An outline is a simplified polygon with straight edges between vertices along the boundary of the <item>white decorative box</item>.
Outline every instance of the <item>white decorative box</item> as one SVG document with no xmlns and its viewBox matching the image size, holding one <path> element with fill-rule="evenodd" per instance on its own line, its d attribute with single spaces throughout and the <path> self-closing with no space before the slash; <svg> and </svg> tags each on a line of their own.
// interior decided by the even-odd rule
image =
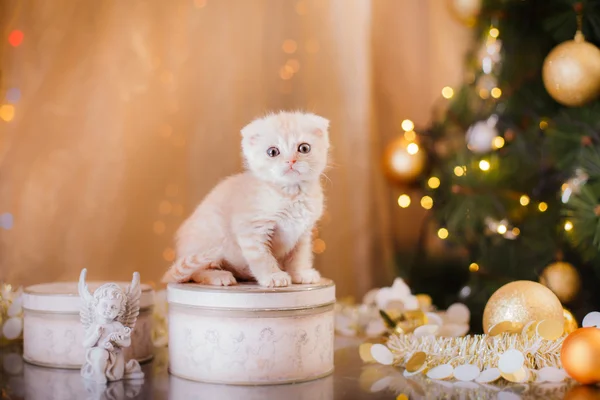
<svg viewBox="0 0 600 400">
<path fill-rule="evenodd" d="M 35 285 L 25 288 L 23 296 L 24 322 L 24 358 L 27 362 L 42 366 L 58 368 L 80 368 L 85 361 L 85 353 L 83 345 L 84 333 L 79 314 L 81 303 L 76 282 L 61 282 Z M 141 285 L 142 291 L 140 303 L 140 313 L 132 337 L 132 345 L 124 350 L 126 361 L 133 358 L 141 362 L 151 360 L 153 355 L 152 330 L 152 310 L 154 303 L 154 292 L 149 285 Z M 89 282 L 88 285 L 91 292 L 106 282 Z M 124 288 L 131 283 L 125 282 L 116 282 Z"/>
<path fill-rule="evenodd" d="M 228 287 L 219 287 L 194 284 L 168 284 L 167 297 L 169 305 L 169 372 L 178 377 L 201 382 L 247 385 L 279 384 L 312 380 L 328 375 L 333 372 L 335 287 L 332 281 L 324 279 L 318 284 L 297 285 L 281 288 L 264 288 L 250 282 Z"/>
</svg>

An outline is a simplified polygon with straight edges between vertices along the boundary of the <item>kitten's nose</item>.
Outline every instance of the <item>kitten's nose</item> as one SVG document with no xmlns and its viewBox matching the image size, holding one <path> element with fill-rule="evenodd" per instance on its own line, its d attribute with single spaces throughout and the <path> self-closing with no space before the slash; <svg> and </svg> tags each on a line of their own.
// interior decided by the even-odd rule
<svg viewBox="0 0 600 400">
<path fill-rule="evenodd" d="M 297 161 L 294 159 L 287 161 L 288 164 L 292 165 Z"/>
</svg>

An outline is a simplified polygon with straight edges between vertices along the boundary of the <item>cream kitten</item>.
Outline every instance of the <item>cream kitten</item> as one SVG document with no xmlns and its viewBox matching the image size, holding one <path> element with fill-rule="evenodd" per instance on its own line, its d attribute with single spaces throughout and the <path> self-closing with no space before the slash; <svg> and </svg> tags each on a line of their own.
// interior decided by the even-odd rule
<svg viewBox="0 0 600 400">
<path fill-rule="evenodd" d="M 237 279 L 254 279 L 262 286 L 273 287 L 286 286 L 292 283 L 314 283 L 320 281 L 320 273 L 313 268 L 311 235 L 313 227 L 322 214 L 324 197 L 319 178 L 326 167 L 329 146 L 328 131 L 329 121 L 317 115 L 297 112 L 280 112 L 255 120 L 242 129 L 242 149 L 247 171 L 225 179 L 212 190 L 177 232 L 177 260 L 163 278 L 163 282 L 185 282 L 191 280 L 200 283 L 225 286 L 235 284 Z"/>
</svg>

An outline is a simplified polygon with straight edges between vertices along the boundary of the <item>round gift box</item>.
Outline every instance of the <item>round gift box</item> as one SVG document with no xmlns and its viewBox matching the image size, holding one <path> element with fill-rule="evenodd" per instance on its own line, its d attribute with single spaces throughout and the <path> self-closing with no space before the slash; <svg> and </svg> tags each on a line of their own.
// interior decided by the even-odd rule
<svg viewBox="0 0 600 400">
<path fill-rule="evenodd" d="M 324 279 L 319 283 L 308 285 L 294 285 L 282 288 L 264 288 L 250 282 L 228 287 L 220 287 L 192 284 L 168 284 L 167 297 L 169 305 L 169 372 L 177 377 L 202 382 L 244 385 L 266 385 L 308 381 L 329 375 L 333 372 L 335 287 L 332 281 Z"/>
<path fill-rule="evenodd" d="M 23 295 L 24 323 L 24 358 L 27 362 L 41 366 L 59 368 L 69 368 L 76 369 L 81 367 L 85 360 L 85 350 L 83 346 L 84 334 L 84 328 L 80 321 L 81 298 L 78 296 L 77 282 L 61 282 L 34 285 L 26 288 Z M 132 336 L 132 345 L 124 350 L 125 360 L 135 359 L 141 362 L 151 360 L 153 355 L 152 330 L 152 310 L 154 303 L 154 292 L 150 286 L 141 284 L 142 292 L 140 303 L 140 312 Z M 93 293 L 95 289 L 107 282 L 88 282 L 89 291 Z M 125 289 L 131 283 L 127 282 L 115 282 Z"/>
</svg>

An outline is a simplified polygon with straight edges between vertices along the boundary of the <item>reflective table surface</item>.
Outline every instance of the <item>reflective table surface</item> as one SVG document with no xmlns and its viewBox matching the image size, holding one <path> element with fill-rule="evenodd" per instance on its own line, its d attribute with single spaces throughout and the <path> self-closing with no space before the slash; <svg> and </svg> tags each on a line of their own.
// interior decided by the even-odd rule
<svg viewBox="0 0 600 400">
<path fill-rule="evenodd" d="M 494 386 L 463 382 L 431 381 L 422 376 L 406 378 L 401 371 L 393 367 L 377 365 L 364 365 L 358 354 L 359 340 L 338 337 L 336 341 L 335 372 L 331 376 L 306 383 L 270 386 L 232 386 L 207 384 L 183 380 L 169 375 L 167 349 L 157 349 L 154 361 L 142 365 L 146 377 L 143 382 L 135 381 L 114 382 L 105 387 L 88 383 L 81 378 L 78 370 L 64 370 L 39 367 L 22 362 L 20 347 L 0 347 L 0 359 L 2 367 L 0 378 L 0 399 L 66 400 L 169 399 L 183 400 L 206 399 L 220 399 L 260 400 L 271 399 L 296 400 L 396 400 L 401 393 L 412 399 L 600 399 L 600 388 L 579 386 L 571 382 L 556 384 L 521 385 L 517 384 Z"/>
</svg>

